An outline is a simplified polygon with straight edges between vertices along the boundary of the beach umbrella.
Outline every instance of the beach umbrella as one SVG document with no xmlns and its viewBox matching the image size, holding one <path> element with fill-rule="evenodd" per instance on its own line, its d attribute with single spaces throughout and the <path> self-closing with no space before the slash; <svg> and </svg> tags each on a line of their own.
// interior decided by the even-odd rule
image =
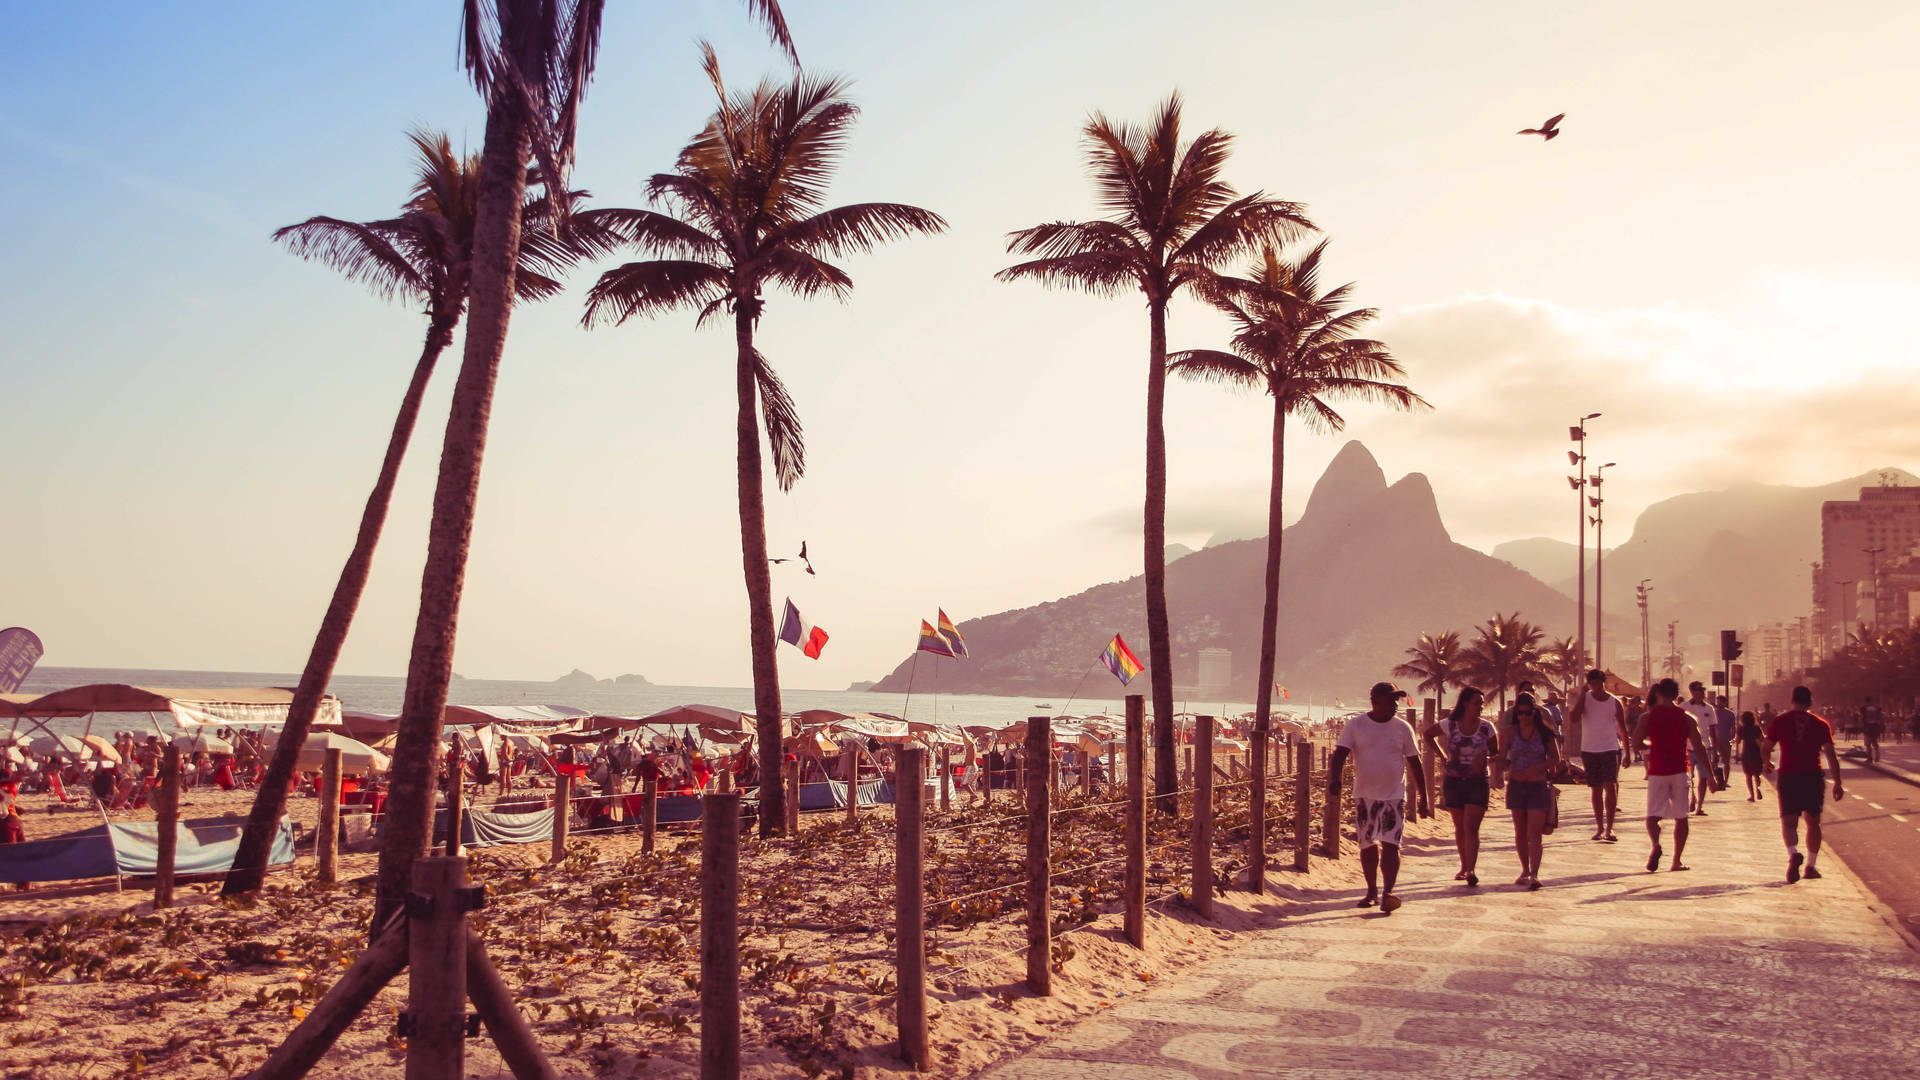
<svg viewBox="0 0 1920 1080">
<path fill-rule="evenodd" d="M 43 757 L 66 756 L 78 759 L 86 753 L 87 747 L 78 737 L 67 735 L 43 735 L 33 740 L 29 747 L 34 753 Z"/>
<path fill-rule="evenodd" d="M 116 748 L 104 737 L 94 734 L 85 734 L 79 740 L 95 757 L 118 764 L 122 763 L 122 757 Z"/>
<path fill-rule="evenodd" d="M 185 752 L 195 752 L 202 751 L 210 753 L 231 754 L 234 748 L 228 741 L 212 735 L 197 732 L 192 734 L 185 733 L 176 735 L 171 742 Z"/>
<path fill-rule="evenodd" d="M 701 704 L 685 704 L 667 708 L 641 718 L 636 723 L 641 726 L 677 726 L 696 727 L 722 731 L 752 731 L 755 724 L 754 716 L 730 708 Z"/>
<path fill-rule="evenodd" d="M 385 771 L 390 763 L 388 757 L 365 744 L 336 733 L 327 732 L 309 735 L 296 760 L 296 767 L 302 769 L 319 769 L 323 767 L 329 749 L 340 749 L 343 753 L 343 769 L 349 772 Z"/>
</svg>

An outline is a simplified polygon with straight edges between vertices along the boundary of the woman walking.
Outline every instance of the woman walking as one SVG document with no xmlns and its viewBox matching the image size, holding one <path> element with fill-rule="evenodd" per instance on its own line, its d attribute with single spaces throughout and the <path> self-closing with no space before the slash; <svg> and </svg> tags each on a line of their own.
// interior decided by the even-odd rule
<svg viewBox="0 0 1920 1080">
<path fill-rule="evenodd" d="M 1511 726 L 1501 733 L 1498 763 L 1506 780 L 1507 804 L 1514 821 L 1517 850 L 1523 869 L 1515 883 L 1533 890 L 1542 888 L 1539 876 L 1545 818 L 1553 796 L 1547 778 L 1558 759 L 1556 736 L 1541 719 L 1540 711 L 1529 694 L 1521 693 L 1517 698 Z"/>
<path fill-rule="evenodd" d="M 1492 724 L 1481 719 L 1484 697 L 1480 690 L 1470 687 L 1463 689 L 1448 717 L 1428 730 L 1426 737 L 1444 763 L 1442 801 L 1452 818 L 1460 868 L 1455 878 L 1472 887 L 1479 883 L 1476 872 L 1480 829 L 1489 801 L 1488 764 L 1499 744 Z"/>
<path fill-rule="evenodd" d="M 1741 766 L 1749 792 L 1749 801 L 1764 800 L 1764 755 L 1762 749 L 1764 733 L 1752 711 L 1742 712 L 1739 726 L 1735 735 L 1739 749 Z"/>
</svg>

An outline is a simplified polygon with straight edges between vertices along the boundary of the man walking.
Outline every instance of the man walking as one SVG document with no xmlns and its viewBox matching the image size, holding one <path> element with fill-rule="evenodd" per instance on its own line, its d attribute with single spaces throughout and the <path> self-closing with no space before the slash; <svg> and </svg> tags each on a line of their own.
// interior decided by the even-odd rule
<svg viewBox="0 0 1920 1080">
<path fill-rule="evenodd" d="M 1873 696 L 1869 695 L 1864 698 L 1859 715 L 1868 762 L 1877 762 L 1881 759 L 1880 742 L 1885 726 L 1884 711 L 1876 704 Z"/>
<path fill-rule="evenodd" d="M 1632 742 L 1644 757 L 1647 771 L 1647 829 L 1653 844 L 1647 867 L 1648 872 L 1657 871 L 1662 855 L 1662 819 L 1674 819 L 1675 849 L 1669 871 L 1689 870 L 1682 860 L 1689 829 L 1689 787 L 1688 778 L 1689 746 L 1697 759 L 1708 756 L 1697 725 L 1688 713 L 1674 704 L 1680 690 L 1674 678 L 1660 679 L 1650 692 L 1651 703 L 1634 731 Z"/>
<path fill-rule="evenodd" d="M 1729 698 L 1723 693 L 1715 698 L 1715 723 L 1712 734 L 1712 742 L 1719 774 L 1716 779 L 1720 788 L 1724 791 L 1733 774 L 1734 762 L 1731 756 L 1733 737 L 1739 718 L 1729 706 Z"/>
<path fill-rule="evenodd" d="M 1706 701 L 1704 684 L 1696 680 L 1689 684 L 1689 700 L 1681 706 L 1694 722 L 1703 745 L 1712 737 L 1716 720 L 1714 707 Z M 1691 763 L 1694 773 L 1691 808 L 1694 814 L 1705 815 L 1706 796 L 1713 782 L 1713 758 L 1709 752 L 1694 756 Z"/>
<path fill-rule="evenodd" d="M 1371 687 L 1369 712 L 1349 718 L 1344 725 L 1328 767 L 1327 805 L 1331 813 L 1338 814 L 1341 775 L 1348 758 L 1352 758 L 1355 778 L 1356 830 L 1367 893 L 1357 906 L 1370 907 L 1377 903 L 1384 914 L 1389 914 L 1403 903 L 1393 892 L 1397 878 L 1405 817 L 1407 775 L 1411 773 L 1422 813 L 1428 813 L 1428 785 L 1413 729 L 1399 714 L 1398 701 L 1407 694 L 1389 682 L 1380 682 Z"/>
<path fill-rule="evenodd" d="M 1568 715 L 1569 723 L 1576 725 L 1582 762 L 1590 792 L 1596 827 L 1595 840 L 1617 842 L 1613 828 L 1617 810 L 1619 769 L 1623 746 L 1628 736 L 1624 702 L 1605 691 L 1605 674 L 1596 668 L 1586 675 L 1587 688 L 1573 702 Z"/>
<path fill-rule="evenodd" d="M 1777 744 L 1781 750 L 1777 787 L 1784 839 L 1790 856 L 1787 874 L 1788 884 L 1800 881 L 1803 861 L 1807 879 L 1820 879 L 1817 863 L 1822 841 L 1821 820 L 1826 784 L 1819 760 L 1822 750 L 1833 773 L 1833 797 L 1837 802 L 1844 797 L 1831 725 L 1827 720 L 1811 712 L 1812 696 L 1809 688 L 1797 685 L 1792 692 L 1793 710 L 1775 717 L 1761 746 L 1767 774 L 1774 774 L 1773 751 Z M 1808 854 L 1803 858 L 1798 845 L 1798 823 L 1803 816 L 1807 823 Z"/>
</svg>

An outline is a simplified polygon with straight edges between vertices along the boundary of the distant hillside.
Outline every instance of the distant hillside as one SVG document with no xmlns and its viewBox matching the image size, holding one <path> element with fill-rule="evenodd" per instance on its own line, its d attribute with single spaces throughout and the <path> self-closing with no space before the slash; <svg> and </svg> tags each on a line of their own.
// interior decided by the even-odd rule
<svg viewBox="0 0 1920 1080">
<path fill-rule="evenodd" d="M 1277 661 L 1279 680 L 1297 694 L 1315 692 L 1356 697 L 1404 658 L 1404 649 L 1424 630 L 1468 629 L 1497 611 L 1519 611 L 1556 634 L 1571 632 L 1572 606 L 1547 586 L 1509 564 L 1450 540 L 1426 478 L 1416 472 L 1389 486 L 1380 467 L 1360 442 L 1348 443 L 1317 482 L 1299 523 L 1285 530 Z M 1094 587 L 1066 598 L 961 623 L 972 658 L 962 661 L 939 660 L 938 682 L 944 691 L 1051 696 L 1070 693 L 1111 636 L 1119 631 L 1142 660 L 1147 660 L 1142 577 Z M 1265 540 L 1223 542 L 1184 557 L 1167 568 L 1176 683 L 1195 682 L 1197 650 L 1216 647 L 1233 651 L 1233 696 L 1251 700 L 1257 675 Z M 905 688 L 911 655 L 875 686 L 894 693 Z"/>
</svg>

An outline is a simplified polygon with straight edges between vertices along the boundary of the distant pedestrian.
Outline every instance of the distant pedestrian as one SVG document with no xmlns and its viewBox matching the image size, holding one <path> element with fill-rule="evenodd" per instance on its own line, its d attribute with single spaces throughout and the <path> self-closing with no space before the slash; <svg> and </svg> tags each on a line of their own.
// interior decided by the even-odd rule
<svg viewBox="0 0 1920 1080">
<path fill-rule="evenodd" d="M 1761 748 L 1767 772 L 1774 772 L 1773 751 L 1777 745 L 1781 751 L 1777 782 L 1783 837 L 1790 855 L 1786 881 L 1793 884 L 1801 878 L 1803 861 L 1807 879 L 1819 879 L 1817 860 L 1822 844 L 1821 819 L 1825 793 L 1825 778 L 1819 765 L 1822 751 L 1833 774 L 1833 797 L 1837 802 L 1844 797 L 1831 725 L 1827 720 L 1811 712 L 1813 697 L 1809 688 L 1797 685 L 1792 692 L 1793 710 L 1774 718 Z M 1798 845 L 1798 827 L 1801 817 L 1807 821 L 1808 854 L 1803 858 Z"/>
<path fill-rule="evenodd" d="M 1407 775 L 1412 774 L 1419 797 L 1419 809 L 1426 813 L 1428 785 L 1413 729 L 1399 714 L 1398 701 L 1407 694 L 1389 682 L 1378 682 L 1370 689 L 1370 712 L 1350 717 L 1344 724 L 1328 767 L 1328 807 L 1337 814 L 1340 803 L 1340 778 L 1349 756 L 1353 760 L 1355 780 L 1356 831 L 1367 892 L 1358 907 L 1378 906 L 1388 915 L 1403 903 L 1393 892 L 1397 878 L 1405 819 Z"/>
<path fill-rule="evenodd" d="M 1689 830 L 1689 747 L 1694 757 L 1705 759 L 1708 754 L 1693 718 L 1674 703 L 1680 692 L 1676 681 L 1668 677 L 1657 683 L 1650 693 L 1651 703 L 1634 731 L 1632 742 L 1645 758 L 1647 781 L 1647 829 L 1653 844 L 1646 870 L 1657 871 L 1662 857 L 1662 820 L 1673 819 L 1675 849 L 1669 871 L 1689 870 L 1682 859 Z"/>
<path fill-rule="evenodd" d="M 1762 752 L 1764 733 L 1752 711 L 1742 713 L 1736 733 L 1740 762 L 1749 792 L 1749 802 L 1764 799 L 1764 756 Z"/>
<path fill-rule="evenodd" d="M 1712 733 L 1712 747 L 1719 772 L 1716 778 L 1719 789 L 1724 791 L 1730 783 L 1735 763 L 1733 752 L 1733 737 L 1737 727 L 1737 715 L 1729 706 L 1729 699 L 1724 693 L 1715 697 L 1715 724 Z"/>
<path fill-rule="evenodd" d="M 1860 726 L 1869 762 L 1878 762 L 1881 756 L 1880 741 L 1885 729 L 1885 720 L 1884 711 L 1876 704 L 1873 696 L 1869 695 L 1864 698 L 1859 712 Z"/>
<path fill-rule="evenodd" d="M 1506 782 L 1506 802 L 1512 816 L 1521 871 L 1515 883 L 1534 890 L 1541 888 L 1539 876 L 1545 822 L 1553 795 L 1548 779 L 1559 759 L 1558 736 L 1550 726 L 1542 709 L 1535 704 L 1530 694 L 1522 693 L 1516 698 L 1512 726 L 1501 732 L 1498 767 Z"/>
<path fill-rule="evenodd" d="M 1625 702 L 1605 690 L 1605 673 L 1595 668 L 1586 674 L 1587 687 L 1572 704 L 1568 721 L 1578 725 L 1581 758 L 1590 792 L 1596 829 L 1594 840 L 1617 842 L 1614 830 L 1618 798 L 1618 778 L 1623 747 L 1629 735 Z"/>
<path fill-rule="evenodd" d="M 1488 765 L 1498 748 L 1498 737 L 1493 725 L 1482 719 L 1484 695 L 1478 688 L 1463 688 L 1449 716 L 1428 730 L 1426 738 L 1443 762 L 1442 802 L 1452 818 L 1460 869 L 1454 877 L 1472 887 L 1479 884 L 1476 871 L 1480 828 L 1489 803 Z"/>
<path fill-rule="evenodd" d="M 1703 746 L 1709 745 L 1716 722 L 1715 710 L 1705 697 L 1705 687 L 1700 681 L 1689 683 L 1689 699 L 1680 706 L 1694 721 Z M 1713 758 L 1711 752 L 1694 755 L 1690 761 L 1693 776 L 1690 805 L 1691 813 L 1706 816 L 1706 797 L 1713 784 Z"/>
</svg>

